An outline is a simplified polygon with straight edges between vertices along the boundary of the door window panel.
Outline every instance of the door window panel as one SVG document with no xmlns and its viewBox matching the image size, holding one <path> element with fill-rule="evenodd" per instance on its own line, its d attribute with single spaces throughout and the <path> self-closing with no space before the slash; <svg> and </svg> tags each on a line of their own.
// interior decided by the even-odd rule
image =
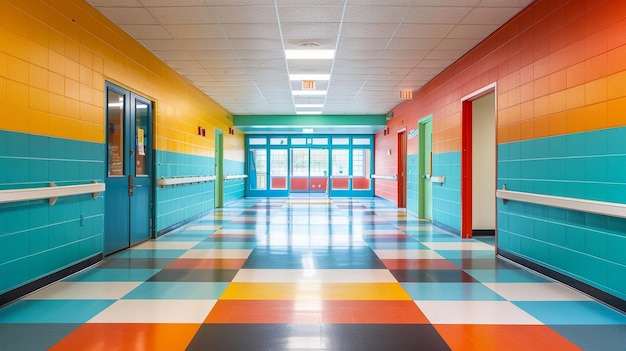
<svg viewBox="0 0 626 351">
<path fill-rule="evenodd" d="M 271 149 L 270 152 L 270 174 L 271 178 L 270 183 L 270 189 L 280 189 L 282 190 L 287 189 L 287 176 L 288 172 L 287 161 L 287 149 Z"/>
<path fill-rule="evenodd" d="M 349 189 L 349 149 L 332 149 L 332 190 L 345 190 Z"/>
<path fill-rule="evenodd" d="M 251 180 L 250 185 L 252 190 L 266 190 L 267 170 L 267 149 L 250 149 L 251 158 L 250 173 Z"/>
<path fill-rule="evenodd" d="M 368 190 L 371 188 L 370 173 L 370 149 L 353 149 L 352 156 L 352 176 L 353 174 L 352 182 L 352 186 L 353 190 Z"/>
<path fill-rule="evenodd" d="M 124 105 L 124 96 L 114 91 L 108 90 L 108 97 L 107 107 L 108 121 L 107 135 L 108 145 L 108 176 L 125 176 L 124 163 Z"/>
<path fill-rule="evenodd" d="M 135 102 L 136 128 L 136 151 L 135 174 L 137 176 L 145 176 L 149 175 L 148 158 L 146 151 L 149 147 L 148 132 L 148 123 L 150 111 L 150 106 L 142 101 L 137 101 Z"/>
</svg>

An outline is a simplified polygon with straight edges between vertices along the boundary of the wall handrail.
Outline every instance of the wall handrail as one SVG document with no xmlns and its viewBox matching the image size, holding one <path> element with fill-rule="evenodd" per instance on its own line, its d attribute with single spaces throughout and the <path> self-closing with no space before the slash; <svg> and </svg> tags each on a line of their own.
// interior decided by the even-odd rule
<svg viewBox="0 0 626 351">
<path fill-rule="evenodd" d="M 393 180 L 397 180 L 397 174 L 391 175 L 378 175 L 374 174 L 370 176 L 372 177 L 370 178 L 378 179 Z"/>
<path fill-rule="evenodd" d="M 215 174 L 210 176 L 183 177 L 161 178 L 157 180 L 157 185 L 162 187 L 169 186 L 187 184 L 199 183 L 212 181 L 216 180 Z"/>
<path fill-rule="evenodd" d="M 248 177 L 248 175 L 242 174 L 240 175 L 224 175 L 223 179 L 226 180 L 233 180 L 244 179 Z"/>
<path fill-rule="evenodd" d="M 445 176 L 430 176 L 429 180 L 430 179 L 432 183 L 445 183 Z"/>
<path fill-rule="evenodd" d="M 542 205 L 583 212 L 617 217 L 626 218 L 626 204 L 581 199 L 529 193 L 505 190 L 496 190 L 496 197 L 502 199 L 504 204 L 509 200 Z"/>
<path fill-rule="evenodd" d="M 53 206 L 59 197 L 86 194 L 92 194 L 93 199 L 97 198 L 101 192 L 105 191 L 105 183 L 99 183 L 95 182 L 88 184 L 76 185 L 58 186 L 54 183 L 50 182 L 48 187 L 27 188 L 4 190 L 0 190 L 0 203 L 8 203 L 34 200 L 49 199 L 49 205 Z"/>
</svg>

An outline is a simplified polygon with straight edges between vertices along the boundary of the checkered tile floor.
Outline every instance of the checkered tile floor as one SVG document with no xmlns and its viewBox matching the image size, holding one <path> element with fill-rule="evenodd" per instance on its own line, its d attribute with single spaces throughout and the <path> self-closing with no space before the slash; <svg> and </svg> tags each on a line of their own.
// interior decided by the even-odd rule
<svg viewBox="0 0 626 351">
<path fill-rule="evenodd" d="M 464 240 L 375 199 L 335 199 L 330 203 L 300 199 L 243 199 L 157 239 L 107 257 L 101 264 L 0 309 L 0 349 L 17 350 L 336 350 L 626 350 L 626 316 L 573 290 L 494 257 L 493 238 Z"/>
</svg>

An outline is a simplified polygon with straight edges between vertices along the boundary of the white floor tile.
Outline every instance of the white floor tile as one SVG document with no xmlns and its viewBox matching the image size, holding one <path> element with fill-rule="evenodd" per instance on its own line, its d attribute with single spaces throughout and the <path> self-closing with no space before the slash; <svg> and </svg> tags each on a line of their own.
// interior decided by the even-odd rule
<svg viewBox="0 0 626 351">
<path fill-rule="evenodd" d="M 88 323 L 202 323 L 209 313 L 215 304 L 217 300 L 119 300 L 91 319 Z"/>
<path fill-rule="evenodd" d="M 120 299 L 141 284 L 143 282 L 58 282 L 23 298 L 27 300 L 115 300 Z"/>
<path fill-rule="evenodd" d="M 541 325 L 542 323 L 512 303 L 507 301 L 414 301 L 432 324 L 492 324 L 515 325 Z"/>
<path fill-rule="evenodd" d="M 163 241 L 155 241 L 151 240 L 139 244 L 130 248 L 131 250 L 140 249 L 159 249 L 182 250 L 187 250 L 193 248 L 198 242 L 185 242 Z"/>
<path fill-rule="evenodd" d="M 482 242 L 472 241 L 470 242 L 467 241 L 463 242 L 423 242 L 424 245 L 427 246 L 433 250 L 494 250 L 494 246 Z"/>
<path fill-rule="evenodd" d="M 184 227 L 184 230 L 199 231 L 210 231 L 219 229 L 222 225 L 221 224 L 219 225 L 215 224 L 217 225 L 192 225 Z"/>
<path fill-rule="evenodd" d="M 223 235 L 232 235 L 253 234 L 257 234 L 258 230 L 255 229 L 222 229 L 215 231 L 214 235 L 218 234 Z M 265 233 L 263 229 L 258 229 L 263 231 L 261 231 L 261 233 Z"/>
<path fill-rule="evenodd" d="M 364 283 L 368 282 L 377 283 L 396 283 L 397 281 L 391 273 L 385 269 L 323 269 L 319 270 L 315 269 L 310 270 L 304 269 L 289 269 L 285 270 L 267 269 L 241 269 L 234 278 L 232 282 L 310 282 L 333 283 Z"/>
<path fill-rule="evenodd" d="M 558 283 L 485 283 L 485 285 L 509 301 L 588 301 L 593 299 L 573 289 Z"/>
<path fill-rule="evenodd" d="M 381 259 L 443 259 L 444 257 L 435 252 L 431 250 L 374 250 L 375 254 Z"/>
</svg>

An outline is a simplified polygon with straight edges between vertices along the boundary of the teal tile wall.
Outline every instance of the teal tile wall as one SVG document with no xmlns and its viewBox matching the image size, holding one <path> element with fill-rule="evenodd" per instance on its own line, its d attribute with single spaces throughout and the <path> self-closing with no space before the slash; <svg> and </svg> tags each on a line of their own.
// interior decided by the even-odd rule
<svg viewBox="0 0 626 351">
<path fill-rule="evenodd" d="M 155 211 L 155 231 L 159 231 L 186 221 L 191 218 L 214 209 L 215 197 L 214 182 L 199 183 L 156 188 Z M 156 166 L 156 179 L 162 178 L 204 176 L 215 174 L 215 158 L 155 150 Z M 243 197 L 245 180 L 224 181 L 224 203 L 242 197 Z M 228 160 L 224 160 L 224 175 L 243 174 L 244 169 L 243 162 Z"/>
<path fill-rule="evenodd" d="M 224 203 L 243 197 L 245 189 L 246 179 L 241 179 L 239 180 L 230 180 L 224 182 Z M 244 175 L 244 162 L 238 161 L 228 160 L 224 160 L 224 175 Z"/>
<path fill-rule="evenodd" d="M 461 184 L 460 180 L 461 164 L 461 156 L 460 152 L 449 152 L 447 153 L 433 154 L 432 171 L 434 176 L 445 176 L 445 182 L 440 184 L 434 183 L 432 187 L 433 205 L 433 222 L 438 223 L 459 231 L 461 230 Z"/>
<path fill-rule="evenodd" d="M 507 251 L 603 290 L 622 299 L 626 299 L 626 254 L 626 219 L 509 201 L 506 205 L 498 202 L 498 248 Z M 620 203 L 626 203 L 626 128 L 622 127 L 504 144 L 498 146 L 498 186 L 506 185 L 508 190 Z"/>
<path fill-rule="evenodd" d="M 214 209 L 214 182 L 199 183 L 162 187 L 157 186 L 155 193 L 155 228 L 156 232 L 185 221 L 196 216 Z M 215 159 L 211 157 L 198 156 L 159 150 L 155 150 L 155 173 L 156 179 L 178 177 L 206 176 L 215 174 Z"/>
<path fill-rule="evenodd" d="M 419 181 L 418 154 L 412 155 L 407 155 L 407 197 L 406 201 L 407 211 L 408 211 L 416 215 L 418 214 L 419 186 Z"/>
<path fill-rule="evenodd" d="M 94 200 L 90 194 L 60 197 L 54 206 L 50 206 L 47 200 L 37 200 L 4 204 L 0 204 L 0 294 L 6 292 L 102 253 L 104 217 L 104 199 L 102 195 Z M 94 180 L 103 183 L 104 167 L 104 144 L 86 142 L 4 131 L 0 131 L 0 190 L 42 187 L 47 187 L 49 182 L 55 182 L 58 186 L 90 183 Z"/>
</svg>

